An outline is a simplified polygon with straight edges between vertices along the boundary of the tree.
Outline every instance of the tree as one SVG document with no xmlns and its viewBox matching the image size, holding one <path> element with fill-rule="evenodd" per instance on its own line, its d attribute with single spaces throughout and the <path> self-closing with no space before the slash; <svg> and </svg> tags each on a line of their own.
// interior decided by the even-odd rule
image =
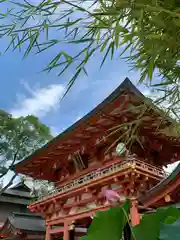
<svg viewBox="0 0 180 240">
<path fill-rule="evenodd" d="M 3 179 L 6 175 L 13 167 L 16 163 L 24 158 L 43 145 L 52 138 L 49 128 L 40 122 L 37 117 L 31 116 L 15 118 L 10 114 L 0 109 L 0 179 Z M 6 185 L 0 190 L 0 194 L 12 184 L 18 173 L 14 173 L 12 177 Z"/>
<path fill-rule="evenodd" d="M 38 200 L 44 197 L 49 195 L 50 194 L 55 193 L 57 190 L 54 183 L 53 182 L 45 181 L 33 180 L 31 181 L 32 183 L 32 188 L 31 186 L 32 191 L 31 193 L 34 197 L 34 199 L 32 199 L 32 203 L 33 202 L 38 199 Z"/>
<path fill-rule="evenodd" d="M 5 11 L 1 14 L 1 24 L 0 29 L 1 37 L 6 36 L 10 37 L 10 43 L 7 49 L 11 48 L 16 49 L 26 48 L 24 56 L 35 50 L 40 53 L 54 46 L 62 45 L 59 49 L 63 48 L 63 43 L 72 44 L 76 44 L 79 50 L 73 56 L 71 53 L 60 50 L 54 58 L 49 63 L 45 70 L 50 71 L 55 68 L 59 68 L 60 75 L 73 64 L 76 69 L 74 76 L 70 79 L 67 92 L 82 71 L 87 74 L 86 67 L 89 61 L 93 55 L 102 52 L 104 56 L 101 65 L 102 66 L 106 60 L 115 56 L 126 56 L 126 60 L 131 64 L 133 69 L 138 69 L 141 73 L 141 77 L 140 82 L 146 82 L 151 86 L 154 72 L 159 75 L 159 81 L 157 86 L 163 93 L 161 96 L 161 101 L 168 99 L 171 103 L 169 108 L 173 108 L 178 103 L 180 98 L 179 94 L 180 56 L 180 2 L 176 0 L 92 0 L 91 2 L 83 0 L 59 0 L 19 1 L 13 2 L 6 0 L 6 2 L 11 2 L 12 8 Z M 59 33 L 51 37 L 52 29 Z"/>
</svg>

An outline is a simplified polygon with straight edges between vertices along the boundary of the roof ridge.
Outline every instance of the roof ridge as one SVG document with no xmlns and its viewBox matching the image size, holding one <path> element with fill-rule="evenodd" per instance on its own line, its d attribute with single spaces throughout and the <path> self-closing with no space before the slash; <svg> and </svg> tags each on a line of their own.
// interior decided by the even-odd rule
<svg viewBox="0 0 180 240">
<path fill-rule="evenodd" d="M 7 189 L 16 190 L 16 188 L 21 187 L 21 186 L 25 188 L 30 191 L 32 190 L 28 187 L 28 185 L 23 182 L 20 182 L 18 183 L 13 186 Z"/>
</svg>

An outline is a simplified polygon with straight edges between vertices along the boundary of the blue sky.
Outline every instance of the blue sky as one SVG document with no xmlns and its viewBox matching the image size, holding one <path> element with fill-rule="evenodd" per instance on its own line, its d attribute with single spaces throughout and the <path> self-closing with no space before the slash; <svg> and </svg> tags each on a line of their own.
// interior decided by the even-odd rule
<svg viewBox="0 0 180 240">
<path fill-rule="evenodd" d="M 25 59 L 22 60 L 23 54 L 18 52 L 13 52 L 9 51 L 5 55 L 0 57 L 1 75 L 3 84 L 0 89 L 0 98 L 1 108 L 11 113 L 16 117 L 21 116 L 25 116 L 28 114 L 35 114 L 41 121 L 49 126 L 53 134 L 55 136 L 78 120 L 95 107 L 102 101 L 127 77 L 136 85 L 139 79 L 139 73 L 131 70 L 124 60 L 116 58 L 112 61 L 107 61 L 101 71 L 99 68 L 102 56 L 97 55 L 92 59 L 87 68 L 89 76 L 82 75 L 77 81 L 63 100 L 61 100 L 65 89 L 68 82 L 73 73 L 69 69 L 64 76 L 58 77 L 57 76 L 58 71 L 48 73 L 40 72 L 47 64 L 54 54 L 50 51 L 49 51 L 41 55 L 31 55 Z M 146 95 L 150 95 L 150 91 L 143 85 L 136 86 Z M 169 167 L 168 171 L 172 171 L 176 164 L 172 167 Z M 71 52 L 72 46 L 68 46 L 68 51 Z"/>
<path fill-rule="evenodd" d="M 100 64 L 102 60 L 102 54 L 96 54 L 91 60 L 86 68 L 88 72 L 88 77 L 84 75 L 80 76 L 72 88 L 63 100 L 61 100 L 62 97 L 69 80 L 73 76 L 74 72 L 73 68 L 68 69 L 65 74 L 58 78 L 58 69 L 56 69 L 50 73 L 40 72 L 59 51 L 66 51 L 71 54 L 77 51 L 78 45 L 58 45 L 58 46 L 40 54 L 41 55 L 30 54 L 27 58 L 23 59 L 23 52 L 16 51 L 12 52 L 11 50 L 0 56 L 1 76 L 0 98 L 1 108 L 10 113 L 15 117 L 24 116 L 31 114 L 36 115 L 44 123 L 49 126 L 53 135 L 57 135 L 86 114 L 101 102 L 127 77 L 136 85 L 139 79 L 139 72 L 131 71 L 125 60 L 115 57 L 112 61 L 108 60 L 100 70 Z M 8 43 L 8 39 L 0 39 L 0 52 L 3 52 Z M 145 94 L 149 94 L 149 90 L 142 85 L 137 87 Z M 57 35 L 56 31 L 50 34 Z"/>
<path fill-rule="evenodd" d="M 41 55 L 31 55 L 22 60 L 23 54 L 17 51 L 13 53 L 10 49 L 5 55 L 0 56 L 1 76 L 2 82 L 0 90 L 0 97 L 1 109 L 11 113 L 16 117 L 23 116 L 30 114 L 36 115 L 44 123 L 49 126 L 53 135 L 57 135 L 82 117 L 103 100 L 128 76 L 134 83 L 138 81 L 139 74 L 135 72 L 129 72 L 129 69 L 126 63 L 122 60 L 108 61 L 100 71 L 99 67 L 101 58 L 97 55 L 91 61 L 87 68 L 89 76 L 82 75 L 77 81 L 63 100 L 61 100 L 62 97 L 67 84 L 72 74 L 71 70 L 67 71 L 63 76 L 57 77 L 58 70 L 48 73 L 40 72 L 47 64 L 53 56 L 51 50 Z M 9 173 L 3 182 L 7 183 L 12 173 Z M 1 47 L 7 43 L 5 40 L 1 40 Z M 71 46 L 69 46 L 69 50 L 71 53 Z M 15 182 L 19 182 L 18 178 Z"/>
<path fill-rule="evenodd" d="M 85 74 L 81 75 L 68 94 L 62 101 L 61 99 L 69 81 L 76 71 L 72 68 L 68 69 L 64 75 L 58 77 L 59 70 L 57 69 L 49 73 L 41 72 L 58 52 L 65 51 L 71 54 L 79 51 L 80 47 L 78 44 L 70 45 L 64 44 L 60 44 L 38 55 L 32 53 L 27 58 L 23 59 L 23 55 L 24 51 L 20 52 L 18 50 L 13 52 L 11 50 L 0 56 L 1 76 L 2 82 L 0 90 L 0 98 L 1 108 L 8 112 L 12 113 L 16 117 L 31 114 L 35 115 L 40 118 L 40 120 L 51 128 L 53 135 L 55 135 L 65 129 L 88 112 L 103 100 L 128 76 L 133 83 L 137 83 L 139 78 L 139 73 L 131 71 L 125 60 L 115 57 L 113 61 L 109 60 L 105 63 L 102 69 L 100 71 L 100 64 L 102 60 L 102 54 L 96 54 L 91 60 L 86 68 L 88 72 L 88 78 Z M 0 40 L 0 53 L 8 46 L 9 39 L 5 38 Z M 51 39 L 56 37 L 61 32 L 51 31 Z M 142 91 L 146 91 L 143 86 L 139 86 Z M 40 0 L 31 0 L 31 2 L 37 2 Z M 9 5 L 5 4 L 4 6 L 5 10 Z"/>
<path fill-rule="evenodd" d="M 57 135 L 83 116 L 102 101 L 128 76 L 135 84 L 138 80 L 140 75 L 136 72 L 129 72 L 129 68 L 123 59 L 116 58 L 112 61 L 107 61 L 100 71 L 100 63 L 102 60 L 102 54 L 97 54 L 92 58 L 87 67 L 88 77 L 82 74 L 63 100 L 61 100 L 69 80 L 74 75 L 74 69 L 70 68 L 65 74 L 58 78 L 58 68 L 49 73 L 41 72 L 58 52 L 62 51 L 66 51 L 70 54 L 77 52 L 79 47 L 77 44 L 73 45 L 63 45 L 63 44 L 37 55 L 33 53 L 23 60 L 24 51 L 20 52 L 18 50 L 13 52 L 10 48 L 5 54 L 0 54 L 1 77 L 0 100 L 0 108 L 10 113 L 15 117 L 24 116 L 31 114 L 36 115 L 44 123 L 49 126 L 53 135 Z M 0 41 L 0 52 L 3 53 L 9 42 L 9 38 L 2 38 Z M 57 32 L 51 32 L 51 37 L 55 39 Z M 7 182 L 11 174 L 10 172 L 4 181 Z M 5 9 L 9 5 L 4 5 Z"/>
<path fill-rule="evenodd" d="M 129 72 L 129 69 L 126 63 L 121 59 L 107 62 L 101 70 L 99 70 L 99 57 L 95 56 L 93 60 L 87 69 L 89 76 L 82 75 L 62 101 L 61 98 L 72 73 L 67 71 L 67 73 L 60 77 L 57 77 L 57 72 L 47 73 L 39 73 L 39 71 L 43 69 L 51 58 L 51 54 L 49 53 L 37 56 L 32 55 L 22 61 L 22 54 L 18 52 L 13 53 L 10 51 L 0 58 L 1 74 L 2 83 L 0 90 L 0 94 L 1 108 L 11 113 L 15 116 L 33 114 L 37 116 L 45 123 L 55 131 L 58 132 L 65 128 L 84 115 L 99 103 L 106 97 L 123 81 L 125 77 L 129 77 L 134 82 L 138 81 L 139 74 L 135 72 Z"/>
<path fill-rule="evenodd" d="M 128 76 L 135 84 L 138 80 L 140 75 L 136 72 L 130 72 L 127 64 L 121 59 L 115 59 L 106 63 L 100 71 L 99 66 L 103 56 L 95 55 L 87 67 L 88 73 L 88 77 L 82 74 L 80 77 L 63 100 L 61 98 L 68 82 L 73 74 L 72 69 L 67 70 L 65 74 L 60 77 L 57 76 L 59 70 L 57 69 L 50 73 L 40 72 L 54 56 L 56 49 L 52 49 L 39 55 L 32 54 L 22 60 L 23 54 L 18 51 L 13 52 L 10 50 L 0 57 L 1 75 L 2 82 L 0 90 L 0 96 L 1 108 L 11 113 L 15 116 L 33 114 L 39 117 L 41 121 L 49 126 L 55 134 L 61 131 L 88 112 L 106 97 Z M 68 52 L 74 51 L 76 45 L 72 46 L 65 46 L 68 50 Z M 1 49 L 7 44 L 7 39 L 1 41 Z M 141 91 L 145 88 L 141 87 Z"/>
</svg>

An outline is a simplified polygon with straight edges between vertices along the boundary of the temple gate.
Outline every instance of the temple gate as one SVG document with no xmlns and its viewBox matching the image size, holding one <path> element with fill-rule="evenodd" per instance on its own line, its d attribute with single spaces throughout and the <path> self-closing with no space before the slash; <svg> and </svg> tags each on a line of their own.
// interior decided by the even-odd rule
<svg viewBox="0 0 180 240">
<path fill-rule="evenodd" d="M 180 153 L 180 144 L 165 135 L 164 131 L 168 128 L 174 127 L 171 119 L 167 117 L 164 119 L 163 113 L 158 109 L 136 89 L 127 78 L 111 95 L 92 111 L 72 126 L 55 138 L 45 146 L 34 153 L 26 159 L 16 165 L 16 171 L 30 176 L 37 179 L 52 181 L 56 184 L 56 189 L 47 196 L 42 197 L 30 205 L 29 209 L 33 212 L 41 213 L 45 220 L 46 224 L 46 240 L 57 239 L 62 237 L 66 240 L 73 239 L 86 234 L 87 230 L 96 211 L 102 211 L 108 208 L 109 204 L 102 193 L 104 189 L 112 189 L 118 192 L 123 203 L 126 197 L 131 200 L 131 207 L 130 218 L 132 225 L 138 224 L 140 220 L 139 212 L 140 213 L 148 209 L 139 203 L 138 199 L 161 181 L 167 177 L 162 167 L 179 159 Z"/>
</svg>

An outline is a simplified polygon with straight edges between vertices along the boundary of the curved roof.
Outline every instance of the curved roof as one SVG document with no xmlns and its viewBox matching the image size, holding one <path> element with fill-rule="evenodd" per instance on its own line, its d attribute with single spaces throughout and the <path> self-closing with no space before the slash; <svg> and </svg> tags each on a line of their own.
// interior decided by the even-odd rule
<svg viewBox="0 0 180 240">
<path fill-rule="evenodd" d="M 31 190 L 23 181 L 21 182 L 20 182 L 10 187 L 9 189 L 17 190 L 30 193 L 31 191 Z"/>
<path fill-rule="evenodd" d="M 15 213 L 14 213 L 9 219 L 10 223 L 17 229 L 25 230 L 26 231 L 41 232 L 45 232 L 45 223 L 42 217 L 38 216 L 34 214 Z"/>
<path fill-rule="evenodd" d="M 156 138 L 165 145 L 169 155 L 172 156 L 163 155 L 160 160 L 165 161 L 165 165 L 169 163 L 173 156 L 180 148 L 180 140 L 173 138 L 165 138 L 162 133 L 157 136 L 157 125 L 153 127 L 152 121 L 157 121 L 164 126 L 172 125 L 173 121 L 167 115 L 164 121 L 162 121 L 162 112 L 156 107 L 134 86 L 128 78 L 126 78 L 115 91 L 94 109 L 81 119 L 51 141 L 15 166 L 15 170 L 19 173 L 25 174 L 37 179 L 42 179 L 51 181 L 55 181 L 59 180 L 59 176 L 55 176 L 56 170 L 60 170 L 61 175 L 67 169 L 68 157 L 75 152 L 85 146 L 88 153 L 91 153 L 98 147 L 95 141 L 100 139 L 100 145 L 104 141 L 103 138 L 109 136 L 109 129 L 120 124 L 124 123 L 122 119 L 123 117 L 137 119 L 137 114 L 132 111 L 128 113 L 124 110 L 126 105 L 125 106 L 126 97 L 128 97 L 128 104 L 131 105 L 138 104 L 138 106 L 145 103 L 151 110 L 149 115 L 151 119 L 147 121 L 147 130 L 151 139 Z M 162 165 L 160 163 L 156 162 L 157 165 Z"/>
<path fill-rule="evenodd" d="M 178 165 L 172 173 L 165 179 L 159 183 L 154 187 L 149 190 L 146 194 L 146 195 L 141 196 L 138 200 L 140 203 L 147 207 L 151 206 L 152 207 L 158 207 L 163 206 L 167 204 L 180 202 L 180 162 Z M 170 201 L 166 202 L 165 198 L 168 194 L 170 198 Z"/>
<path fill-rule="evenodd" d="M 10 224 L 12 227 L 12 229 L 16 229 L 16 231 L 22 230 L 24 232 L 40 232 L 44 233 L 45 231 L 45 223 L 43 219 L 39 216 L 34 214 L 18 213 L 13 213 L 12 216 L 8 217 L 4 224 L 0 230 L 0 234 L 6 234 L 6 233 L 8 230 L 8 225 Z"/>
<path fill-rule="evenodd" d="M 8 196 L 22 198 L 28 200 L 33 198 L 32 194 L 31 193 L 31 189 L 24 183 L 21 182 L 5 190 L 0 197 L 1 200 L 1 196 Z"/>
</svg>

